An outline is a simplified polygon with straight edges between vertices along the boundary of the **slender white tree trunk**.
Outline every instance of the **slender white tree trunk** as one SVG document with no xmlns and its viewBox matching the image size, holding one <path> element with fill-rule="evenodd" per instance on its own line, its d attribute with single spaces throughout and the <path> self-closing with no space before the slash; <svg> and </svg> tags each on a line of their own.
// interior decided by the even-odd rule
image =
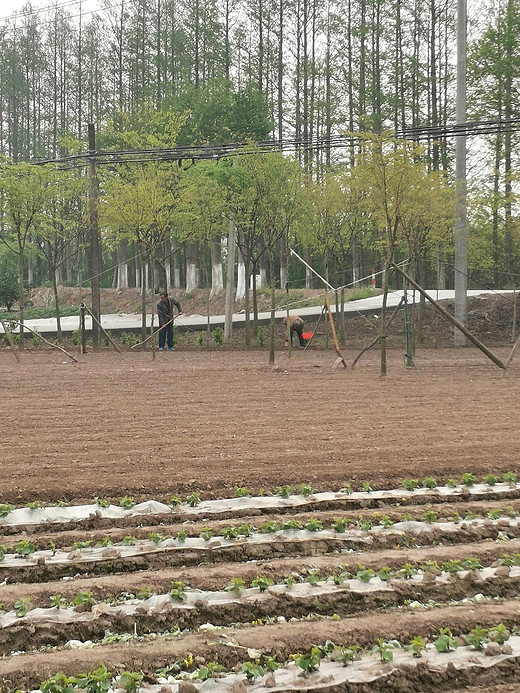
<svg viewBox="0 0 520 693">
<path fill-rule="evenodd" d="M 211 246 L 212 281 L 212 284 L 210 296 L 213 296 L 223 291 L 223 270 L 222 263 L 221 240 L 220 238 L 213 240 Z"/>
</svg>

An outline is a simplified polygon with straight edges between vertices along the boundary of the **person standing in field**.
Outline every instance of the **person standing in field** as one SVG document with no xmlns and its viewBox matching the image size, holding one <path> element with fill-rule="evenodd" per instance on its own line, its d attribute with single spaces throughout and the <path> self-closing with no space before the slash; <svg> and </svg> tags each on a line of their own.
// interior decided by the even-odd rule
<svg viewBox="0 0 520 693">
<path fill-rule="evenodd" d="M 159 351 L 163 351 L 166 343 L 167 343 L 169 351 L 173 351 L 173 318 L 175 317 L 173 314 L 173 307 L 175 306 L 179 316 L 182 312 L 180 304 L 175 298 L 169 298 L 167 292 L 164 291 L 160 293 L 160 300 L 157 306 L 157 310 L 160 330 L 159 333 Z"/>
<path fill-rule="evenodd" d="M 293 315 L 288 317 L 290 329 L 290 333 L 291 345 L 293 344 L 293 336 L 295 333 L 298 337 L 300 347 L 305 347 L 305 340 L 303 337 L 304 322 L 302 318 L 296 315 Z M 283 320 L 283 324 L 286 328 L 287 324 L 287 315 Z M 285 346 L 287 347 L 289 342 L 285 338 Z"/>
</svg>

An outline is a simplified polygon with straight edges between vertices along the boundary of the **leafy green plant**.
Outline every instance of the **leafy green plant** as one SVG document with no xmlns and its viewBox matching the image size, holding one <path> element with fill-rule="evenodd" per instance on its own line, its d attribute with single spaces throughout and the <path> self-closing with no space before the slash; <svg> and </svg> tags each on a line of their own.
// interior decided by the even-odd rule
<svg viewBox="0 0 520 693">
<path fill-rule="evenodd" d="M 258 529 L 259 533 L 273 533 L 278 531 L 282 528 L 279 523 L 275 521 L 264 521 Z"/>
<path fill-rule="evenodd" d="M 34 553 L 35 549 L 34 544 L 25 539 L 21 539 L 15 546 L 15 553 L 16 553 L 22 556 L 26 556 Z"/>
<path fill-rule="evenodd" d="M 254 662 L 247 661 L 242 664 L 241 671 L 245 674 L 247 679 L 250 684 L 257 678 L 264 675 L 265 672 L 263 668 L 260 664 L 258 660 Z"/>
<path fill-rule="evenodd" d="M 14 506 L 8 503 L 1 503 L 0 506 L 0 517 L 4 517 L 10 513 L 14 510 Z"/>
<path fill-rule="evenodd" d="M 437 562 L 433 560 L 427 560 L 420 564 L 420 568 L 423 572 L 427 572 L 437 574 L 441 573 L 441 570 Z"/>
<path fill-rule="evenodd" d="M 387 581 L 393 577 L 393 572 L 390 567 L 386 566 L 382 566 L 378 573 L 378 576 L 381 581 Z"/>
<path fill-rule="evenodd" d="M 95 496 L 93 500 L 95 504 L 99 506 L 104 508 L 109 507 L 110 503 L 107 499 L 96 496 Z"/>
<path fill-rule="evenodd" d="M 263 666 L 266 671 L 273 672 L 277 670 L 280 666 L 276 660 L 277 659 L 276 655 L 271 656 L 269 655 L 263 655 Z"/>
<path fill-rule="evenodd" d="M 216 327 L 213 331 L 212 333 L 212 337 L 215 343 L 219 346 L 223 345 L 224 339 L 224 332 L 222 328 L 221 327 Z"/>
<path fill-rule="evenodd" d="M 148 539 L 154 543 L 156 545 L 163 541 L 164 541 L 165 537 L 162 533 L 154 532 L 150 532 L 148 535 Z"/>
<path fill-rule="evenodd" d="M 313 646 L 309 652 L 305 654 L 297 656 L 294 660 L 297 666 L 307 673 L 310 673 L 319 669 L 321 660 L 321 651 L 319 647 Z"/>
<path fill-rule="evenodd" d="M 456 639 L 449 628 L 441 628 L 439 631 L 439 637 L 435 640 L 434 645 L 438 652 L 442 653 L 451 651 L 457 649 L 458 643 Z"/>
<path fill-rule="evenodd" d="M 281 527 L 281 529 L 286 531 L 293 530 L 300 530 L 303 528 L 303 524 L 299 520 L 292 518 L 290 519 L 282 522 Z"/>
<path fill-rule="evenodd" d="M 477 477 L 474 474 L 465 472 L 462 476 L 461 479 L 461 484 L 466 486 L 470 486 L 474 485 L 477 481 Z"/>
<path fill-rule="evenodd" d="M 134 498 L 126 495 L 121 499 L 120 504 L 120 506 L 126 509 L 130 509 L 130 508 L 134 507 L 135 503 Z"/>
<path fill-rule="evenodd" d="M 361 659 L 361 647 L 357 645 L 353 645 L 345 648 L 340 648 L 338 653 L 337 653 L 334 660 L 341 662 L 343 666 L 347 666 L 354 661 L 357 661 Z"/>
<path fill-rule="evenodd" d="M 56 594 L 57 595 L 52 595 L 49 597 L 50 601 L 50 606 L 57 609 L 67 608 L 68 604 L 68 602 L 62 595 Z"/>
<path fill-rule="evenodd" d="M 418 480 L 416 479 L 407 479 L 402 481 L 402 486 L 407 490 L 412 491 L 416 490 L 419 486 L 420 485 Z"/>
<path fill-rule="evenodd" d="M 367 584 L 375 575 L 375 571 L 371 568 L 367 569 L 362 564 L 358 564 L 358 569 L 355 575 L 356 579 L 357 579 Z"/>
<path fill-rule="evenodd" d="M 464 569 L 461 560 L 457 559 L 450 559 L 450 560 L 443 562 L 441 566 L 442 571 L 449 573 L 453 573 L 462 571 Z"/>
<path fill-rule="evenodd" d="M 24 617 L 27 613 L 30 607 L 30 597 L 23 597 L 14 602 L 14 609 L 18 617 Z"/>
<path fill-rule="evenodd" d="M 187 599 L 186 590 L 186 586 L 184 582 L 180 581 L 172 581 L 170 590 L 169 594 L 171 599 L 175 601 L 185 602 Z"/>
<path fill-rule="evenodd" d="M 212 537 L 213 536 L 213 532 L 211 528 L 207 527 L 203 527 L 201 530 L 200 534 L 201 538 L 205 541 L 209 541 Z"/>
<path fill-rule="evenodd" d="M 308 575 L 307 579 L 308 583 L 314 586 L 320 581 L 320 572 L 318 568 L 312 568 L 308 570 Z"/>
<path fill-rule="evenodd" d="M 314 532 L 317 531 L 321 531 L 323 528 L 323 524 L 319 519 L 315 518 L 311 518 L 305 523 L 304 528 L 308 531 Z"/>
<path fill-rule="evenodd" d="M 363 531 L 370 531 L 372 528 L 372 522 L 368 519 L 361 516 L 360 516 L 358 520 L 358 527 Z"/>
<path fill-rule="evenodd" d="M 437 487 L 437 482 L 435 478 L 431 477 L 426 477 L 422 482 L 422 487 L 432 489 Z"/>
<path fill-rule="evenodd" d="M 230 527 L 224 527 L 219 530 L 219 536 L 221 536 L 224 538 L 229 540 L 234 539 L 238 537 L 238 533 L 237 528 L 233 526 L 228 526 Z"/>
<path fill-rule="evenodd" d="M 122 545 L 126 546 L 135 545 L 137 542 L 137 538 L 134 536 L 130 535 L 126 535 L 122 540 Z"/>
<path fill-rule="evenodd" d="M 8 547 L 6 545 L 0 544 L 0 561 L 2 561 L 4 559 L 5 555 L 8 551 Z"/>
<path fill-rule="evenodd" d="M 231 582 L 225 587 L 225 591 L 234 592 L 238 594 L 242 594 L 246 589 L 246 585 L 243 579 L 239 577 L 235 577 L 231 579 Z"/>
<path fill-rule="evenodd" d="M 202 346 L 204 342 L 205 336 L 204 332 L 200 331 L 198 331 L 196 337 L 196 342 L 197 346 L 201 347 Z"/>
<path fill-rule="evenodd" d="M 247 537 L 252 535 L 253 531 L 253 526 L 247 523 L 242 523 L 242 524 L 236 527 L 237 535 Z"/>
<path fill-rule="evenodd" d="M 502 478 L 504 483 L 515 484 L 517 480 L 517 475 L 512 472 L 507 472 L 503 474 Z"/>
<path fill-rule="evenodd" d="M 467 510 L 466 514 L 465 515 L 464 520 L 468 521 L 469 520 L 473 520 L 477 518 L 477 514 L 470 510 Z"/>
<path fill-rule="evenodd" d="M 422 658 L 422 653 L 426 648 L 426 643 L 420 635 L 416 635 L 410 642 L 410 648 L 414 658 Z"/>
<path fill-rule="evenodd" d="M 182 498 L 178 495 L 174 494 L 170 496 L 169 500 L 169 504 L 175 507 L 176 506 L 180 505 L 182 502 Z"/>
<path fill-rule="evenodd" d="M 139 672 L 134 672 L 124 671 L 118 678 L 118 686 L 129 693 L 137 692 L 140 688 L 141 683 L 143 679 L 143 674 Z"/>
<path fill-rule="evenodd" d="M 458 486 L 459 484 L 457 480 L 457 479 L 452 478 L 448 479 L 448 480 L 446 485 L 450 488 L 454 488 Z"/>
<path fill-rule="evenodd" d="M 277 495 L 283 498 L 288 498 L 294 491 L 293 487 L 289 485 L 282 485 L 284 486 L 279 486 L 275 488 L 275 495 Z"/>
<path fill-rule="evenodd" d="M 108 547 L 113 546 L 113 542 L 111 540 L 108 536 L 104 536 L 96 545 L 102 547 Z"/>
<path fill-rule="evenodd" d="M 431 510 L 427 510 L 421 514 L 421 520 L 424 522 L 428 523 L 432 523 L 436 521 L 438 517 L 437 513 L 435 511 Z"/>
<path fill-rule="evenodd" d="M 307 497 L 315 493 L 315 490 L 310 484 L 304 483 L 299 486 L 299 493 L 306 497 Z"/>
<path fill-rule="evenodd" d="M 483 479 L 483 482 L 490 486 L 493 486 L 497 484 L 499 480 L 499 477 L 493 474 L 488 474 L 490 475 L 486 475 Z"/>
<path fill-rule="evenodd" d="M 205 681 L 212 678 L 217 678 L 219 674 L 225 670 L 224 666 L 223 666 L 216 662 L 208 662 L 206 665 L 198 669 L 193 678 L 200 680 Z"/>
<path fill-rule="evenodd" d="M 74 606 L 81 607 L 89 609 L 94 605 L 95 601 L 90 590 L 83 591 L 79 591 L 74 598 L 73 601 Z"/>
<path fill-rule="evenodd" d="M 296 582 L 294 577 L 291 575 L 290 575 L 286 577 L 284 581 L 287 589 L 292 589 L 295 583 Z"/>
<path fill-rule="evenodd" d="M 366 493 L 369 493 L 373 491 L 373 490 L 369 482 L 365 481 L 363 482 L 362 483 L 362 491 Z"/>
<path fill-rule="evenodd" d="M 77 682 L 77 678 L 72 676 L 70 677 L 61 672 L 59 672 L 48 679 L 40 683 L 39 690 L 43 693 L 75 693 L 77 690 L 76 686 Z"/>
<path fill-rule="evenodd" d="M 500 645 L 502 645 L 509 639 L 511 634 L 504 624 L 501 623 L 493 627 L 488 630 L 488 636 L 490 641 L 496 642 Z"/>
<path fill-rule="evenodd" d="M 405 579 L 411 579 L 418 572 L 416 567 L 413 564 L 406 562 L 399 571 L 399 575 Z"/>
<path fill-rule="evenodd" d="M 99 668 L 88 673 L 82 674 L 79 675 L 77 681 L 77 687 L 81 689 L 85 689 L 91 693 L 106 693 L 111 688 L 112 682 L 112 674 L 107 670 L 105 665 L 101 664 Z"/>
<path fill-rule="evenodd" d="M 251 490 L 246 488 L 242 487 L 235 486 L 235 496 L 238 497 L 248 497 L 252 495 L 252 494 Z"/>
<path fill-rule="evenodd" d="M 32 510 L 41 509 L 45 507 L 43 503 L 38 500 L 34 500 L 36 501 L 28 502 L 26 507 Z"/>
<path fill-rule="evenodd" d="M 71 551 L 74 551 L 89 548 L 91 547 L 93 542 L 91 540 L 88 540 L 84 541 L 76 541 L 72 544 L 71 549 Z"/>
<path fill-rule="evenodd" d="M 256 339 L 259 346 L 262 347 L 264 346 L 266 338 L 265 332 L 262 326 L 260 325 L 259 324 L 257 331 Z"/>
<path fill-rule="evenodd" d="M 502 510 L 500 509 L 492 509 L 487 512 L 486 517 L 488 519 L 495 520 L 499 519 L 502 515 Z"/>
<path fill-rule="evenodd" d="M 393 661 L 393 650 L 392 646 L 381 638 L 378 638 L 376 643 L 372 649 L 372 652 L 378 653 L 381 661 L 388 662 Z"/>
<path fill-rule="evenodd" d="M 474 557 L 470 557 L 468 558 L 463 560 L 462 565 L 465 570 L 477 570 L 482 569 L 482 565 L 478 558 Z"/>
<path fill-rule="evenodd" d="M 138 589 L 136 593 L 136 598 L 140 600 L 146 600 L 150 598 L 152 594 L 152 589 L 146 586 L 143 586 Z"/>
<path fill-rule="evenodd" d="M 488 633 L 488 629 L 485 628 L 477 624 L 465 637 L 466 642 L 477 650 L 482 650 L 485 644 L 489 643 Z"/>
<path fill-rule="evenodd" d="M 258 587 L 261 593 L 266 590 L 270 586 L 273 584 L 273 580 L 265 575 L 260 575 L 262 576 L 258 576 L 251 581 L 251 587 Z"/>
<path fill-rule="evenodd" d="M 353 489 L 351 485 L 350 484 L 346 484 L 341 490 L 348 495 L 352 495 L 353 493 Z"/>
<path fill-rule="evenodd" d="M 332 523 L 331 524 L 332 529 L 338 533 L 342 533 L 345 532 L 346 528 L 348 525 L 348 518 L 334 518 Z"/>
<path fill-rule="evenodd" d="M 459 524 L 462 520 L 462 518 L 458 511 L 455 511 L 453 515 L 451 516 L 450 520 L 456 524 Z"/>
<path fill-rule="evenodd" d="M 186 497 L 186 502 L 189 506 L 194 507 L 195 507 L 200 504 L 201 500 L 198 494 L 199 493 L 193 492 Z"/>
<path fill-rule="evenodd" d="M 389 516 L 384 514 L 379 519 L 379 524 L 384 527 L 388 527 L 393 525 L 395 523 L 394 522 Z"/>
<path fill-rule="evenodd" d="M 187 539 L 187 533 L 183 530 L 179 530 L 175 535 L 175 539 L 180 543 L 185 543 L 186 537 Z"/>
</svg>

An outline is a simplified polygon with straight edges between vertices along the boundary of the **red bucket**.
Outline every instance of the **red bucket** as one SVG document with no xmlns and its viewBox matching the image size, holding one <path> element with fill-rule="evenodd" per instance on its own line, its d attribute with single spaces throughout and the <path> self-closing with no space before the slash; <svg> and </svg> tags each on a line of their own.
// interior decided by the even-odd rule
<svg viewBox="0 0 520 693">
<path fill-rule="evenodd" d="M 312 332 L 305 332 L 307 333 L 302 333 L 302 334 L 303 339 L 307 339 L 305 340 L 311 339 L 314 333 Z"/>
</svg>

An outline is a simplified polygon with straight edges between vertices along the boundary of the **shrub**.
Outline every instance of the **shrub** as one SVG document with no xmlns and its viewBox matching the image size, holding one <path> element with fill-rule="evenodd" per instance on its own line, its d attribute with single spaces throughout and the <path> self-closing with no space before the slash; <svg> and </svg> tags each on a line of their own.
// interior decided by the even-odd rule
<svg viewBox="0 0 520 693">
<path fill-rule="evenodd" d="M 212 337 L 215 343 L 219 346 L 223 345 L 224 337 L 224 332 L 222 328 L 218 327 L 214 329 L 212 333 Z"/>
</svg>

